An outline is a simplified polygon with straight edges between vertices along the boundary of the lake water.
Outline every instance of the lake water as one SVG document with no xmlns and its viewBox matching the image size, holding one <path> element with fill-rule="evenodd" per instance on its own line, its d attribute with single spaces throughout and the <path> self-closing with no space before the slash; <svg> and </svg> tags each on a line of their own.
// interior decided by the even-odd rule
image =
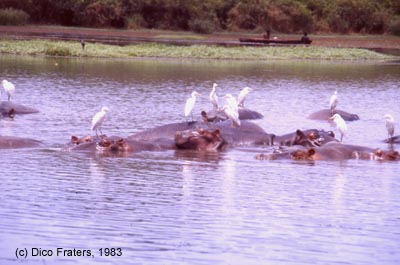
<svg viewBox="0 0 400 265">
<path fill-rule="evenodd" d="M 400 163 L 368 161 L 320 161 L 313 163 L 286 161 L 255 161 L 256 154 L 266 151 L 263 147 L 243 147 L 219 153 L 204 153 L 171 151 L 138 153 L 130 157 L 105 157 L 60 151 L 60 147 L 74 135 L 82 136 L 93 133 L 89 129 L 92 116 L 104 106 L 111 108 L 102 131 L 109 135 L 127 136 L 144 129 L 172 122 L 184 121 L 183 112 L 184 102 L 194 89 L 202 94 L 197 103 L 195 111 L 212 108 L 207 98 L 214 81 L 218 83 L 217 94 L 237 94 L 245 85 L 253 88 L 245 105 L 264 114 L 265 118 L 257 122 L 269 133 L 282 134 L 308 128 L 333 129 L 329 123 L 306 119 L 311 112 L 328 107 L 330 94 L 337 88 L 340 99 L 339 108 L 359 115 L 362 120 L 348 123 L 349 131 L 343 142 L 384 148 L 388 147 L 381 141 L 387 136 L 383 114 L 390 113 L 400 120 L 400 65 L 395 63 L 344 63 L 309 61 L 241 62 L 158 60 L 112 60 L 17 57 L 0 55 L 0 79 L 7 79 L 17 85 L 13 101 L 39 109 L 41 113 L 0 120 L 0 135 L 27 137 L 44 141 L 44 147 L 30 149 L 0 150 L 0 264 L 16 264 L 16 248 L 28 251 L 28 258 L 20 258 L 23 264 L 310 264 L 400 264 Z M 57 256 L 57 248 L 91 250 L 90 257 Z M 52 257 L 44 256 L 49 250 L 53 251 Z"/>
</svg>

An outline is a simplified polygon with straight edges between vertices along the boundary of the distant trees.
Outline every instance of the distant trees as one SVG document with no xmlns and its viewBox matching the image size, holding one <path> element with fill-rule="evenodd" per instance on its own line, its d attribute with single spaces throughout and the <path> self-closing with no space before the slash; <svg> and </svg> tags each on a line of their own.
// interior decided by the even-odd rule
<svg viewBox="0 0 400 265">
<path fill-rule="evenodd" d="M 361 33 L 374 33 L 399 32 L 400 18 L 400 1 L 395 0 L 296 0 L 139 0 L 3 0 L 0 3 L 0 9 L 21 10 L 29 15 L 30 23 L 56 24 L 68 26 L 131 28 L 151 28 L 177 30 L 189 30 L 204 33 L 223 30 L 234 31 L 249 31 L 260 32 L 266 29 L 284 33 L 298 33 L 304 31 L 314 32 Z M 3 21 L 0 16 L 0 23 L 7 24 Z"/>
</svg>

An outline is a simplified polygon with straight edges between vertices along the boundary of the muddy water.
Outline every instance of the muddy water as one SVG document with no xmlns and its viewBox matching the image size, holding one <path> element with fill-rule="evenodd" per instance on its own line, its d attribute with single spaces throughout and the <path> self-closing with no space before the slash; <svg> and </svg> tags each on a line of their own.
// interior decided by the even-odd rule
<svg viewBox="0 0 400 265">
<path fill-rule="evenodd" d="M 256 161 L 253 156 L 266 150 L 262 147 L 240 148 L 220 153 L 164 152 L 143 152 L 130 157 L 118 158 L 60 152 L 60 148 L 72 135 L 88 135 L 92 116 L 104 106 L 111 108 L 103 129 L 104 133 L 125 136 L 154 126 L 183 120 L 184 101 L 194 89 L 202 94 L 196 106 L 196 112 L 212 107 L 207 98 L 213 82 L 219 83 L 218 94 L 237 93 L 245 86 L 254 88 L 246 102 L 247 106 L 264 114 L 265 118 L 257 122 L 268 132 L 281 134 L 308 128 L 335 129 L 325 122 L 308 120 L 307 115 L 316 110 L 327 107 L 331 93 L 337 88 L 340 98 L 340 108 L 360 115 L 361 121 L 348 123 L 349 132 L 344 142 L 386 148 L 382 140 L 387 136 L 382 115 L 391 113 L 400 120 L 400 65 L 392 63 L 347 64 L 312 62 L 235 62 L 152 60 L 132 61 L 14 57 L 1 55 L 0 60 L 0 77 L 16 84 L 15 101 L 39 109 L 41 113 L 0 120 L 0 134 L 34 138 L 44 142 L 43 147 L 31 149 L 0 150 L 0 264 L 15 264 L 16 248 L 27 249 L 29 264 L 291 264 L 398 264 L 400 260 L 400 164 L 369 161 L 325 161 L 313 163 L 299 163 L 287 161 Z M 64 249 L 90 250 L 90 256 L 64 256 Z M 114 248 L 115 257 L 106 257 L 106 248 Z M 52 257 L 44 256 L 49 250 L 53 251 Z M 63 248 L 58 257 L 56 248 Z"/>
</svg>

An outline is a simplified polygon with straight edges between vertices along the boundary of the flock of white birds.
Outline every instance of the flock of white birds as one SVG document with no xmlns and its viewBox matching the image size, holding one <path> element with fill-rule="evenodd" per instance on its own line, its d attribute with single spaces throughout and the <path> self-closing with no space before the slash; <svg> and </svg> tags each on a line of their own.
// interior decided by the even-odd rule
<svg viewBox="0 0 400 265">
<path fill-rule="evenodd" d="M 241 125 L 239 117 L 239 107 L 244 107 L 244 102 L 251 89 L 248 87 L 243 88 L 240 92 L 237 99 L 231 94 L 227 94 L 224 96 L 225 100 L 225 104 L 221 107 L 220 107 L 216 89 L 218 85 L 215 82 L 209 95 L 209 99 L 212 104 L 215 111 L 223 111 L 234 126 L 239 126 Z M 330 110 L 332 115 L 329 119 L 334 122 L 341 135 L 341 142 L 347 131 L 347 126 L 345 121 L 339 113 L 334 113 L 338 104 L 338 92 L 336 90 L 330 98 Z M 96 132 L 96 136 L 99 130 L 102 134 L 101 128 L 109 109 L 108 107 L 102 107 L 101 111 L 95 114 L 92 119 L 91 130 Z M 193 91 L 190 96 L 186 101 L 184 111 L 184 115 L 187 120 L 190 114 L 193 122 L 193 111 L 196 101 L 196 97 L 200 96 L 199 92 Z M 395 122 L 393 116 L 387 113 L 384 117 L 388 134 L 388 139 L 390 139 L 394 136 Z M 14 84 L 6 80 L 2 80 L 2 85 L 9 101 L 15 92 L 15 88 Z"/>
</svg>

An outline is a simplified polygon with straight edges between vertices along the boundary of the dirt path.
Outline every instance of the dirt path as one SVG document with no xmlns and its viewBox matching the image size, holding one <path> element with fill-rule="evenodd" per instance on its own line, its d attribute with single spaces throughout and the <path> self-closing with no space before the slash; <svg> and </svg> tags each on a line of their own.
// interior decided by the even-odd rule
<svg viewBox="0 0 400 265">
<path fill-rule="evenodd" d="M 220 33 L 205 35 L 196 34 L 188 32 L 160 31 L 161 30 L 125 30 L 103 29 L 80 28 L 41 26 L 0 26 L 0 38 L 25 39 L 34 39 L 79 40 L 83 39 L 89 42 L 98 42 L 112 44 L 123 45 L 147 42 L 169 43 L 170 44 L 182 45 L 201 44 L 230 46 L 241 45 L 238 39 L 241 37 L 261 37 L 260 34 L 234 33 Z M 310 34 L 309 37 L 313 40 L 312 45 L 326 47 L 353 48 L 363 48 L 379 50 L 392 50 L 396 51 L 400 54 L 400 37 L 384 35 L 314 35 Z M 300 35 L 275 35 L 280 39 L 300 39 Z"/>
</svg>

